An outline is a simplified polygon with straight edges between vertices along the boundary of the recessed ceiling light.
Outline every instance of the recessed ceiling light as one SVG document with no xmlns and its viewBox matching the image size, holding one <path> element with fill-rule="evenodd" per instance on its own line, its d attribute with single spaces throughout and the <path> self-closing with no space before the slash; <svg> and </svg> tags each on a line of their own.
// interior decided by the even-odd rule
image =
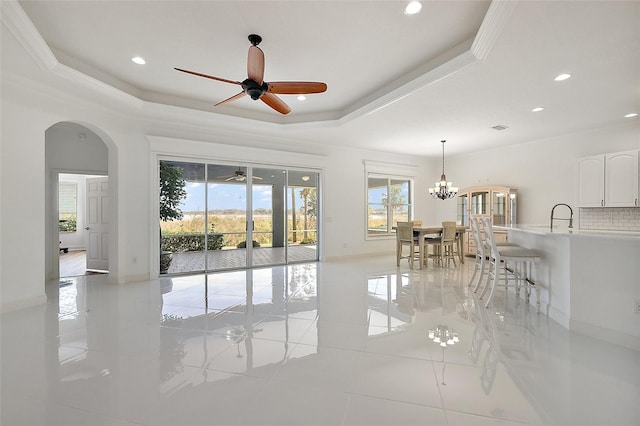
<svg viewBox="0 0 640 426">
<path fill-rule="evenodd" d="M 418 1 L 411 1 L 405 8 L 405 9 L 404 13 L 407 15 L 411 15 L 419 13 L 422 7 L 422 4 Z"/>
<path fill-rule="evenodd" d="M 147 63 L 146 62 L 142 57 L 136 56 L 131 58 L 131 61 L 139 65 L 143 65 Z"/>
<path fill-rule="evenodd" d="M 302 101 L 306 100 L 306 96 L 303 95 L 299 95 L 297 98 L 297 100 Z"/>
<path fill-rule="evenodd" d="M 533 112 L 539 112 L 544 110 L 544 108 L 542 107 L 536 107 L 531 110 Z"/>
<path fill-rule="evenodd" d="M 558 81 L 563 81 L 569 79 L 571 76 L 571 74 L 565 73 L 563 74 L 561 74 L 554 78 L 556 79 L 553 80 Z"/>
<path fill-rule="evenodd" d="M 628 113 L 630 114 L 627 114 L 623 117 L 627 118 L 630 118 L 638 116 L 638 113 Z"/>
</svg>

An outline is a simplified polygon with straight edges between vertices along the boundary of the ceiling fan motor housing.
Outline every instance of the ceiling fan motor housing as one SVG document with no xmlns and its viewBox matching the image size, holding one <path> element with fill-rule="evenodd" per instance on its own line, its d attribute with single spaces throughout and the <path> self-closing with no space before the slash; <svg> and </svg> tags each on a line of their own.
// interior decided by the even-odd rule
<svg viewBox="0 0 640 426">
<path fill-rule="evenodd" d="M 265 82 L 261 85 L 254 81 L 255 80 L 247 79 L 242 82 L 242 86 L 245 92 L 254 100 L 258 99 L 268 90 L 268 86 Z"/>
</svg>

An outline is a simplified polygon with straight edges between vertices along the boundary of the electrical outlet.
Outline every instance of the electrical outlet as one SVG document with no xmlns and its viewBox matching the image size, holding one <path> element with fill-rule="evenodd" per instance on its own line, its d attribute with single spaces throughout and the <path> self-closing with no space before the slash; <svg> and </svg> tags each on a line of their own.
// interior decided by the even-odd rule
<svg viewBox="0 0 640 426">
<path fill-rule="evenodd" d="M 640 313 L 640 299 L 636 299 L 634 302 L 634 312 L 636 313 Z"/>
</svg>

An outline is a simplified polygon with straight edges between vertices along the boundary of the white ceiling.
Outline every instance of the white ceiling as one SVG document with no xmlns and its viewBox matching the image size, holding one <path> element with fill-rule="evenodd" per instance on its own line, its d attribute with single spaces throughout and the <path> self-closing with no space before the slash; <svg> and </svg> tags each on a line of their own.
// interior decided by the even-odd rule
<svg viewBox="0 0 640 426">
<path fill-rule="evenodd" d="M 12 4 L 21 7 L 60 63 L 145 101 L 208 111 L 217 116 L 238 116 L 249 126 L 265 122 L 275 125 L 275 133 L 306 141 L 428 156 L 441 155 L 440 139 L 447 139 L 447 154 L 480 150 L 625 122 L 628 112 L 640 112 L 640 1 L 551 1 L 423 1 L 422 13 L 407 17 L 403 12 L 405 1 L 29 1 Z M 265 81 L 299 80 L 327 82 L 328 92 L 309 96 L 303 103 L 290 94 L 281 96 L 293 110 L 285 117 L 248 97 L 215 109 L 212 105 L 240 91 L 237 86 L 173 71 L 175 66 L 238 81 L 246 79 L 247 35 L 259 33 L 266 60 Z M 567 71 L 574 76 L 565 82 L 554 82 L 554 76 Z M 148 62 L 140 67 L 129 60 L 138 54 Z M 546 108 L 541 113 L 530 112 L 537 105 Z M 501 132 L 490 128 L 496 125 L 509 126 Z"/>
</svg>

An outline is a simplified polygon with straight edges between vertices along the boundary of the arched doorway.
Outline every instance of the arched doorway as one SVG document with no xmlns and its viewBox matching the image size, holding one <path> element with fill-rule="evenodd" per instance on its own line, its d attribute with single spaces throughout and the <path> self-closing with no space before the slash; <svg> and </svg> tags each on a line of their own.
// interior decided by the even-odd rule
<svg viewBox="0 0 640 426">
<path fill-rule="evenodd" d="M 59 278 L 61 274 L 59 259 L 66 249 L 87 250 L 87 258 L 90 250 L 97 251 L 105 261 L 99 267 L 104 271 L 114 272 L 117 249 L 117 240 L 114 232 L 117 208 L 116 203 L 114 179 L 114 170 L 115 146 L 109 137 L 99 129 L 92 125 L 74 122 L 58 122 L 45 131 L 46 220 L 45 278 L 49 280 Z M 103 199 L 94 204 L 92 211 L 87 211 L 88 189 L 93 176 L 104 176 L 107 183 L 101 186 Z M 94 227 L 89 223 L 97 213 L 104 217 L 99 220 L 103 226 L 97 239 L 88 237 Z M 61 175 L 64 182 L 71 183 L 75 180 L 75 184 L 66 185 L 66 198 L 63 202 L 64 217 L 61 218 L 60 189 Z M 66 231 L 66 235 L 61 238 L 60 230 Z M 75 216 L 71 213 L 75 201 Z M 75 189 L 75 197 L 71 194 Z M 66 244 L 60 245 L 64 239 Z M 76 175 L 77 179 L 69 178 Z"/>
</svg>

